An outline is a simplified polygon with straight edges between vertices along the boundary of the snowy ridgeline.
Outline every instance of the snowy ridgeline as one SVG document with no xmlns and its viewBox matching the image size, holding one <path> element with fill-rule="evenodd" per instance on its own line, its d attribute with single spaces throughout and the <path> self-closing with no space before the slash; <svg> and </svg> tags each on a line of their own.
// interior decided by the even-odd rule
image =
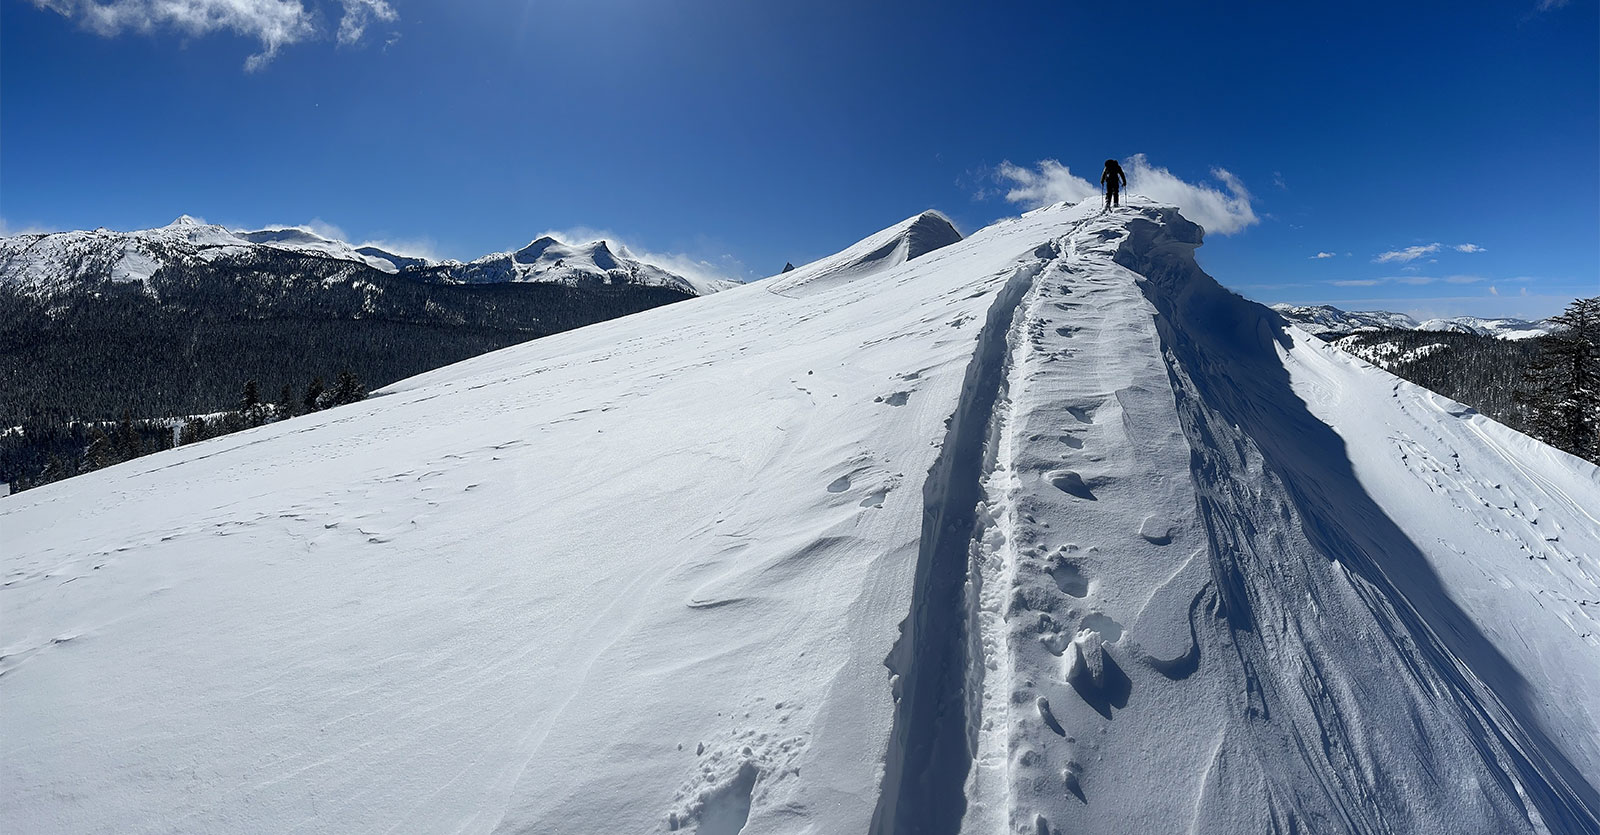
<svg viewBox="0 0 1600 835">
<path fill-rule="evenodd" d="M 1289 321 L 1318 336 L 1330 336 L 1372 331 L 1407 330 L 1473 334 L 1511 340 L 1531 339 L 1549 334 L 1556 326 L 1549 320 L 1530 321 L 1512 318 L 1487 319 L 1469 316 L 1428 319 L 1420 322 L 1409 315 L 1384 311 L 1345 311 L 1329 305 L 1303 306 L 1282 303 L 1272 305 L 1273 309 Z"/>
<path fill-rule="evenodd" d="M 30 298 L 50 299 L 104 283 L 145 284 L 148 292 L 156 293 L 149 280 L 166 266 L 249 264 L 258 270 L 276 254 L 291 253 L 436 283 L 490 284 L 509 283 L 544 283 L 568 285 L 621 284 L 669 288 L 691 295 L 704 295 L 740 285 L 735 281 L 684 276 L 639 259 L 619 245 L 602 240 L 570 245 L 545 236 L 514 252 L 493 253 L 469 262 L 443 261 L 400 255 L 370 245 L 356 246 L 295 227 L 254 230 L 231 230 L 184 215 L 165 227 L 127 232 L 102 229 L 0 237 L 0 288 Z M 360 281 L 358 272 L 339 280 Z"/>
<path fill-rule="evenodd" d="M 922 833 L 1595 832 L 1600 804 L 1600 637 L 1600 477 L 1595 469 L 1345 354 L 1217 286 L 1191 259 L 1200 231 L 1167 207 L 1142 203 L 1107 215 L 1088 205 L 1051 207 L 956 239 L 938 215 L 921 215 L 832 257 L 764 282 L 516 346 L 401 382 L 368 401 L 140 459 L 0 501 L 5 580 L 0 592 L 0 705 L 6 724 L 0 830 L 19 831 Z"/>
</svg>

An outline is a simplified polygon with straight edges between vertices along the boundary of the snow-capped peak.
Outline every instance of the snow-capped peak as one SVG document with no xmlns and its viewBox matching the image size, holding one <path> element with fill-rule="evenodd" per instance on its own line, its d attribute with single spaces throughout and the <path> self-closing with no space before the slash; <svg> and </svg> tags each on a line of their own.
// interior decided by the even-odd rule
<svg viewBox="0 0 1600 835">
<path fill-rule="evenodd" d="M 648 262 L 635 256 L 619 243 L 602 239 L 579 243 L 564 242 L 550 235 L 542 235 L 518 250 L 491 254 L 464 264 L 447 262 L 440 265 L 443 277 L 463 283 L 552 283 L 572 285 L 628 283 L 671 288 L 694 295 L 704 295 L 737 286 L 742 282 L 688 276 Z"/>
<path fill-rule="evenodd" d="M 270 227 L 257 230 L 240 230 L 234 233 L 245 241 L 291 251 L 319 253 L 343 260 L 360 262 L 387 273 L 396 273 L 403 265 L 388 257 L 363 251 L 345 242 L 327 238 L 308 228 L 300 226 Z"/>
<path fill-rule="evenodd" d="M 522 249 L 513 253 L 512 258 L 516 263 L 545 268 L 553 268 L 558 265 L 593 269 L 601 274 L 619 268 L 621 264 L 604 239 L 577 245 L 567 245 L 550 236 L 541 236 Z"/>
<path fill-rule="evenodd" d="M 946 216 L 936 210 L 927 210 L 866 238 L 835 254 L 783 273 L 769 281 L 773 292 L 789 292 L 804 286 L 809 290 L 819 290 L 867 274 L 874 274 L 920 257 L 930 252 L 962 240 L 961 234 Z"/>
<path fill-rule="evenodd" d="M 1546 335 L 1556 328 L 1548 320 L 1532 321 L 1510 318 L 1487 319 L 1470 316 L 1431 319 L 1420 322 L 1405 314 L 1383 311 L 1345 311 L 1330 305 L 1303 306 L 1281 303 L 1270 306 L 1280 315 L 1314 335 L 1323 336 L 1379 330 L 1413 330 L 1470 333 L 1506 339 L 1526 339 Z"/>
<path fill-rule="evenodd" d="M 1280 315 L 1315 335 L 1340 334 L 1362 331 L 1395 329 L 1408 330 L 1416 328 L 1418 323 L 1411 317 L 1404 314 L 1381 311 L 1345 311 L 1330 305 L 1300 306 L 1280 303 L 1270 306 Z"/>
<path fill-rule="evenodd" d="M 1549 334 L 1555 328 L 1548 320 L 1532 321 L 1513 318 L 1496 318 L 1488 319 L 1470 316 L 1449 317 L 1424 320 L 1416 329 L 1425 331 L 1470 333 L 1510 340 L 1535 338 Z"/>
</svg>

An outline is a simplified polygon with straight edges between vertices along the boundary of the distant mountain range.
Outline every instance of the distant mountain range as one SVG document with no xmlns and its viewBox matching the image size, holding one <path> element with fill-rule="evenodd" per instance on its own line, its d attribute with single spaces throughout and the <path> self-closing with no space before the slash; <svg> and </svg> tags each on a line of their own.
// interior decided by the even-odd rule
<svg viewBox="0 0 1600 835">
<path fill-rule="evenodd" d="M 208 413 L 236 406 L 242 386 L 253 379 L 270 396 L 348 371 L 375 387 L 497 348 L 736 286 L 738 282 L 691 278 L 636 258 L 611 241 L 568 244 L 544 236 L 519 249 L 464 262 L 438 261 L 330 239 L 301 228 L 232 230 L 184 216 L 162 228 L 124 232 L 103 229 L 0 237 L 0 348 L 9 360 L 0 371 L 0 425 L 113 419 L 127 410 L 139 418 Z"/>
<path fill-rule="evenodd" d="M 142 284 L 151 289 L 150 280 L 162 269 L 176 264 L 188 267 L 260 262 L 284 253 L 317 258 L 432 283 L 484 284 L 491 283 L 545 283 L 572 286 L 636 285 L 668 288 L 691 295 L 702 295 L 737 286 L 739 282 L 687 277 L 635 258 L 616 244 L 602 240 L 570 245 L 545 236 L 514 252 L 493 253 L 468 262 L 432 260 L 326 238 L 302 227 L 232 230 L 185 215 L 161 228 L 121 232 L 104 229 L 0 237 L 0 287 L 37 298 L 48 298 L 105 282 Z"/>
<path fill-rule="evenodd" d="M 1464 333 L 1514 340 L 1535 338 L 1549 333 L 1557 327 L 1548 320 L 1530 321 L 1512 318 L 1487 319 L 1468 316 L 1429 319 L 1421 322 L 1408 315 L 1384 311 L 1345 311 L 1329 305 L 1303 306 L 1276 304 L 1271 307 L 1286 319 L 1316 335 L 1324 337 L 1379 330 L 1411 330 Z"/>
</svg>

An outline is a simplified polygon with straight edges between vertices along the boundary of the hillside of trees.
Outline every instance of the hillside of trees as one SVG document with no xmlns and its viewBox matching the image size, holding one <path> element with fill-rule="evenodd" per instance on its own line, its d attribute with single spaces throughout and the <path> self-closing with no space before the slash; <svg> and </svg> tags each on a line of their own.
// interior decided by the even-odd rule
<svg viewBox="0 0 1600 835">
<path fill-rule="evenodd" d="M 100 282 L 46 300 L 0 289 L 0 479 L 22 489 L 45 482 L 50 460 L 56 477 L 83 471 L 96 428 L 121 426 L 122 454 L 159 449 L 161 431 L 185 416 L 238 410 L 248 381 L 276 405 L 287 390 L 298 403 L 314 379 L 332 385 L 343 373 L 373 388 L 505 346 L 690 298 L 675 289 L 624 284 L 572 286 L 533 283 L 464 285 L 426 282 L 407 274 L 393 275 L 346 261 L 289 252 L 260 252 L 229 260 L 168 264 L 145 284 Z"/>
<path fill-rule="evenodd" d="M 1468 333 L 1403 330 L 1383 330 L 1324 336 L 1328 341 L 1409 381 L 1472 407 L 1498 422 L 1600 465 L 1600 299 L 1577 299 L 1554 321 L 1564 329 L 1541 338 L 1513 341 Z"/>
</svg>

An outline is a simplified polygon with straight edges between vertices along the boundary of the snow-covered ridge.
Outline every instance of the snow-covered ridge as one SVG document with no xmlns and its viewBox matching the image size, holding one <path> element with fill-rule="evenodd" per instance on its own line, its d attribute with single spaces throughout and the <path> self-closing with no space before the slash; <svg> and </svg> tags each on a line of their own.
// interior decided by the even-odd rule
<svg viewBox="0 0 1600 835">
<path fill-rule="evenodd" d="M 1319 336 L 1377 330 L 1413 330 L 1462 332 L 1507 339 L 1535 338 L 1549 333 L 1556 327 L 1546 319 L 1535 322 L 1510 318 L 1488 319 L 1466 316 L 1418 321 L 1408 315 L 1384 311 L 1347 311 L 1328 305 L 1304 306 L 1281 303 L 1270 306 L 1286 319 Z"/>
<path fill-rule="evenodd" d="M 517 251 L 491 254 L 469 262 L 446 262 L 435 268 L 434 277 L 464 283 L 537 282 L 573 285 L 623 283 L 668 287 L 695 295 L 705 295 L 738 286 L 741 282 L 686 277 L 640 260 L 619 245 L 603 240 L 577 244 L 564 243 L 552 237 L 542 236 Z"/>
<path fill-rule="evenodd" d="M 8 724 L 0 830 L 13 831 L 639 832 L 720 835 L 1192 832 L 1589 833 L 1599 828 L 1600 732 L 1590 706 L 1599 687 L 1600 471 L 1348 356 L 1219 286 L 1193 262 L 1201 231 L 1174 209 L 1139 201 L 1106 214 L 1093 201 L 1029 213 L 912 257 L 905 224 L 774 280 L 536 340 L 400 382 L 365 402 L 158 454 L 0 500 L 0 705 Z"/>
<path fill-rule="evenodd" d="M 1329 305 L 1299 306 L 1288 304 L 1275 304 L 1270 306 L 1286 319 L 1319 336 L 1324 334 L 1386 329 L 1411 330 L 1418 326 L 1417 320 L 1405 314 L 1382 311 L 1346 311 Z"/>
<path fill-rule="evenodd" d="M 1546 320 L 1532 321 L 1510 318 L 1483 319 L 1478 317 L 1463 316 L 1459 317 L 1429 319 L 1419 324 L 1416 329 L 1425 331 L 1474 333 L 1480 335 L 1513 340 L 1536 338 L 1548 334 L 1558 326 Z"/>
<path fill-rule="evenodd" d="M 232 230 L 184 215 L 165 227 L 124 233 L 105 229 L 0 237 L 0 286 L 43 298 L 102 281 L 146 282 L 164 265 L 174 260 L 215 261 L 274 251 L 313 255 L 358 264 L 392 274 L 408 271 L 430 281 L 493 282 L 503 281 L 567 283 L 622 282 L 671 287 L 698 296 L 735 286 L 740 282 L 691 279 L 623 253 L 612 253 L 605 241 L 569 246 L 545 237 L 516 253 L 498 253 L 464 264 L 396 254 L 374 246 L 357 246 L 327 238 L 303 227 L 279 227 L 256 230 Z"/>
<path fill-rule="evenodd" d="M 933 210 L 929 210 L 894 225 L 835 254 L 784 272 L 764 282 L 772 293 L 816 292 L 860 276 L 900 265 L 963 239 L 947 216 Z"/>
</svg>

